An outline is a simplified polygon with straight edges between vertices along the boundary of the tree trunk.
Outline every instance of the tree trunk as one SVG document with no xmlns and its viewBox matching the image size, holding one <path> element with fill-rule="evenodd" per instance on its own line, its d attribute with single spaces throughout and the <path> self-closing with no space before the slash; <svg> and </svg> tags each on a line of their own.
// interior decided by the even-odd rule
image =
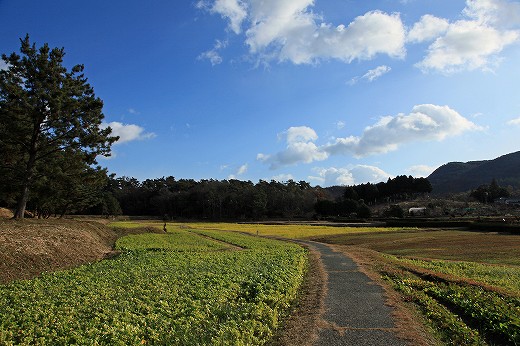
<svg viewBox="0 0 520 346">
<path fill-rule="evenodd" d="M 26 174 L 23 182 L 22 191 L 18 201 L 17 208 L 15 214 L 13 218 L 19 220 L 24 218 L 24 216 L 29 195 L 29 188 L 33 177 L 36 161 L 36 146 L 35 141 L 33 141 L 32 148 L 26 168 Z"/>
<path fill-rule="evenodd" d="M 23 186 L 22 194 L 19 199 L 18 202 L 16 211 L 13 218 L 16 219 L 24 219 L 24 216 L 28 199 L 29 193 L 29 189 L 28 184 L 24 183 L 24 188 Z"/>
</svg>

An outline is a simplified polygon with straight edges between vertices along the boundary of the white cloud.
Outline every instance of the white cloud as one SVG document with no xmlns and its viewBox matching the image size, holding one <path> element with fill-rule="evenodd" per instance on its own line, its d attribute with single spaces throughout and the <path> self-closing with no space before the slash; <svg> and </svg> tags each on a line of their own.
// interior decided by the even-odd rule
<svg viewBox="0 0 520 346">
<path fill-rule="evenodd" d="M 292 143 L 312 141 L 317 141 L 318 137 L 315 131 L 311 128 L 304 126 L 298 127 L 291 127 L 285 132 L 281 135 L 285 136 L 288 143 Z"/>
<path fill-rule="evenodd" d="M 368 60 L 380 54 L 401 58 L 405 55 L 405 30 L 399 14 L 389 14 L 379 11 L 371 11 L 354 19 L 351 23 L 336 25 L 322 22 L 321 18 L 312 11 L 314 0 L 245 0 L 241 1 L 233 0 L 222 1 L 216 0 L 212 5 L 207 1 L 198 3 L 197 7 L 207 9 L 213 13 L 217 13 L 229 21 L 231 30 L 237 34 L 241 33 L 241 27 L 246 25 L 245 34 L 245 42 L 251 54 L 257 55 L 259 59 L 266 61 L 272 60 L 287 61 L 297 64 L 303 64 L 314 63 L 323 59 L 338 59 L 349 63 L 354 60 Z"/>
<path fill-rule="evenodd" d="M 431 166 L 425 165 L 414 165 L 416 166 L 412 166 L 407 169 L 408 174 L 413 176 L 416 177 L 426 177 L 430 175 L 434 170 L 438 168 L 438 167 Z"/>
<path fill-rule="evenodd" d="M 436 70 L 445 73 L 451 73 L 463 70 L 488 69 L 490 64 L 496 60 L 496 54 L 500 53 L 506 46 L 518 40 L 519 36 L 519 32 L 509 31 L 501 32 L 491 27 L 485 26 L 473 21 L 459 21 L 450 26 L 445 36 L 437 38 L 433 44 L 428 48 L 428 54 L 425 59 L 416 65 L 424 71 L 431 70 Z"/>
<path fill-rule="evenodd" d="M 128 111 L 130 114 L 137 115 L 141 113 L 136 110 L 137 109 L 132 108 L 129 108 Z"/>
<path fill-rule="evenodd" d="M 304 126 L 298 127 L 292 127 L 279 136 L 285 137 L 287 142 L 286 149 L 273 155 L 260 153 L 257 156 L 257 160 L 270 165 L 270 169 L 275 169 L 285 166 L 301 163 L 308 163 L 325 160 L 332 155 L 351 155 L 357 157 L 362 157 L 374 154 L 381 154 L 398 149 L 400 145 L 411 142 L 428 141 L 441 141 L 447 137 L 459 135 L 464 132 L 482 130 L 482 127 L 478 126 L 447 106 L 441 106 L 428 104 L 414 106 L 409 114 L 399 114 L 395 116 L 385 116 L 372 126 L 366 127 L 361 136 L 350 136 L 342 138 L 335 138 L 332 143 L 318 146 L 314 143 L 319 137 L 312 128 Z"/>
<path fill-rule="evenodd" d="M 309 176 L 308 179 L 312 181 L 317 181 L 321 185 L 325 186 L 342 185 L 354 185 L 355 183 L 354 178 L 349 170 L 345 168 L 337 168 L 331 167 L 329 168 L 315 168 L 313 169 L 317 176 Z"/>
<path fill-rule="evenodd" d="M 103 129 L 109 127 L 112 129 L 112 135 L 120 137 L 116 144 L 119 144 L 132 141 L 150 139 L 156 137 L 156 134 L 152 133 L 146 133 L 143 127 L 133 124 L 125 124 L 118 122 L 112 122 L 108 123 L 102 123 L 100 127 Z"/>
<path fill-rule="evenodd" d="M 325 22 L 322 17 L 312 11 L 316 0 L 202 0 L 197 3 L 197 7 L 219 15 L 227 21 L 229 30 L 238 35 L 243 35 L 250 54 L 263 64 L 272 61 L 288 61 L 295 64 L 313 64 L 323 60 L 334 59 L 350 63 L 354 60 L 369 60 L 379 55 L 386 55 L 395 58 L 403 58 L 406 54 L 406 43 L 431 42 L 423 60 L 415 65 L 424 71 L 437 71 L 447 74 L 464 70 L 481 69 L 486 70 L 499 60 L 499 55 L 505 48 L 520 39 L 520 2 L 507 0 L 466 0 L 466 7 L 459 16 L 460 20 L 454 21 L 426 14 L 407 31 L 398 13 L 386 13 L 379 10 L 370 11 L 353 19 L 350 23 L 336 24 Z M 214 48 L 199 55 L 199 59 L 209 59 L 214 66 L 223 60 L 219 53 L 221 48 Z M 357 83 L 357 78 L 349 82 L 353 84 Z"/>
<path fill-rule="evenodd" d="M 294 178 L 292 174 L 278 174 L 280 175 L 273 176 L 272 179 L 273 180 L 280 182 L 285 182 L 290 180 L 294 180 Z"/>
<path fill-rule="evenodd" d="M 287 146 L 285 150 L 273 155 L 268 155 L 260 153 L 257 156 L 257 160 L 269 164 L 271 169 L 276 169 L 283 166 L 291 165 L 302 162 L 307 163 L 315 161 L 325 160 L 329 155 L 318 148 L 314 142 L 318 139 L 316 132 L 311 128 L 304 126 L 298 127 L 290 127 L 282 136 L 286 137 Z"/>
<path fill-rule="evenodd" d="M 516 28 L 520 23 L 520 3 L 516 2 L 501 0 L 467 0 L 466 7 L 462 12 L 468 17 L 473 18 L 479 22 L 501 28 Z"/>
<path fill-rule="evenodd" d="M 234 174 L 230 174 L 228 177 L 228 179 L 236 179 L 240 176 L 248 172 L 248 164 L 243 164 L 238 168 Z M 230 168 L 229 167 L 229 165 L 223 165 L 219 168 L 221 168 L 221 170 Z"/>
<path fill-rule="evenodd" d="M 325 186 L 338 185 L 352 185 L 370 182 L 371 183 L 377 183 L 383 181 L 385 181 L 392 176 L 381 169 L 377 167 L 368 165 L 357 165 L 347 168 L 337 168 L 333 167 L 325 168 L 314 168 L 313 170 L 318 176 L 310 176 L 309 179 L 316 181 Z"/>
<path fill-rule="evenodd" d="M 391 71 L 391 68 L 385 65 L 381 65 L 383 66 L 378 66 L 377 68 L 370 70 L 364 75 L 361 77 L 371 82 L 385 74 Z"/>
<path fill-rule="evenodd" d="M 478 69 L 487 70 L 500 59 L 498 54 L 507 46 L 517 42 L 520 37 L 520 30 L 509 30 L 509 28 L 520 28 L 520 4 L 501 0 L 467 0 L 463 15 L 467 18 L 450 23 L 446 20 L 429 15 L 423 16 L 419 22 L 414 25 L 408 34 L 408 42 L 434 41 L 429 47 L 425 58 L 415 65 L 424 71 L 433 70 L 448 74 L 464 70 L 471 70 Z"/>
<path fill-rule="evenodd" d="M 520 125 L 520 116 L 519 118 L 513 119 L 507 122 L 508 125 L 512 125 L 517 126 L 515 125 Z"/>
<path fill-rule="evenodd" d="M 8 66 L 8 65 L 7 62 L 6 64 L 4 60 L 0 59 L 0 70 L 7 70 Z"/>
<path fill-rule="evenodd" d="M 364 75 L 360 77 L 358 76 L 351 79 L 348 83 L 348 84 L 353 85 L 355 84 L 362 79 L 367 80 L 365 81 L 371 82 L 377 79 L 383 75 L 391 71 L 391 68 L 385 65 L 382 65 L 368 71 Z"/>
<path fill-rule="evenodd" d="M 456 112 L 447 106 L 440 106 L 428 104 L 414 106 L 410 114 L 399 114 L 395 116 L 389 116 L 383 117 L 375 124 L 366 128 L 361 137 L 350 136 L 343 138 L 337 138 L 334 143 L 327 145 L 320 149 L 325 151 L 332 155 L 337 154 L 352 154 L 359 157 L 380 153 L 384 153 L 395 150 L 402 144 L 414 141 L 437 140 L 442 140 L 447 137 L 457 135 L 466 131 L 481 129 L 479 127 Z"/>
<path fill-rule="evenodd" d="M 423 42 L 428 40 L 432 40 L 438 37 L 443 34 L 448 30 L 449 26 L 448 20 L 436 17 L 428 14 L 421 17 L 420 21 L 414 24 L 412 28 L 407 35 L 407 41 L 412 42 Z"/>
<path fill-rule="evenodd" d="M 223 61 L 222 57 L 220 55 L 219 51 L 223 49 L 227 46 L 228 42 L 224 41 L 216 40 L 216 42 L 214 45 L 213 49 L 204 52 L 200 54 L 197 58 L 199 60 L 209 60 L 213 67 L 214 66 L 222 63 Z"/>
<path fill-rule="evenodd" d="M 246 5 L 244 2 L 237 0 L 215 0 L 212 6 L 209 1 L 208 1 L 200 0 L 196 5 L 197 8 L 209 10 L 210 12 L 219 14 L 225 19 L 229 20 L 229 29 L 235 33 L 235 34 L 239 34 L 241 31 L 241 27 L 242 23 L 247 16 L 247 12 Z"/>
<path fill-rule="evenodd" d="M 246 173 L 248 169 L 248 164 L 243 164 L 245 165 L 240 166 L 237 172 L 237 175 L 242 175 Z"/>
</svg>

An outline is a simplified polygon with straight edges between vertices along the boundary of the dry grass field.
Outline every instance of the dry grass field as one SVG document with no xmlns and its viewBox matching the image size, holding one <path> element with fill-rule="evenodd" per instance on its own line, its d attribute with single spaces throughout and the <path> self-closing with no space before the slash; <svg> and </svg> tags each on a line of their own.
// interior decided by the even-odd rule
<svg viewBox="0 0 520 346">
<path fill-rule="evenodd" d="M 493 232 L 472 232 L 456 230 L 408 230 L 395 232 L 370 232 L 364 233 L 331 235 L 323 237 L 315 236 L 312 239 L 333 244 L 346 245 L 353 245 L 367 248 L 393 255 L 421 258 L 477 262 L 495 264 L 520 265 L 520 236 Z"/>
</svg>

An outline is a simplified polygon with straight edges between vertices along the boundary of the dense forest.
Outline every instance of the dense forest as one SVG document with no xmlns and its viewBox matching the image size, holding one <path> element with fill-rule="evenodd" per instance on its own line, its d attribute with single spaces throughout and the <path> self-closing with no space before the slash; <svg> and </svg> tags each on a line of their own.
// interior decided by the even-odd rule
<svg viewBox="0 0 520 346">
<path fill-rule="evenodd" d="M 230 180 L 211 180 L 176 179 L 172 176 L 145 180 L 141 182 L 134 178 L 107 176 L 104 170 L 92 172 L 86 171 L 83 178 L 77 177 L 76 182 L 60 183 L 67 181 L 59 179 L 54 184 L 45 179 L 33 189 L 27 204 L 28 209 L 37 217 L 62 216 L 66 214 L 83 214 L 113 216 L 121 215 L 138 216 L 152 216 L 168 219 L 247 220 L 307 218 L 326 216 L 345 216 L 370 217 L 368 206 L 376 203 L 405 200 L 431 191 L 431 187 L 427 179 L 401 176 L 376 184 L 369 183 L 351 186 L 313 187 L 305 181 L 269 182 L 262 180 L 255 184 L 250 181 Z M 8 193 L 0 191 L 0 207 L 14 207 L 16 203 L 15 191 Z"/>
</svg>

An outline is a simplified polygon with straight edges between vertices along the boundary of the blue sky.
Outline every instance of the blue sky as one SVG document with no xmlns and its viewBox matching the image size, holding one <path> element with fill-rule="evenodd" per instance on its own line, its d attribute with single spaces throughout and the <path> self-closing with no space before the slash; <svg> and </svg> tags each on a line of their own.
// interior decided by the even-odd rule
<svg viewBox="0 0 520 346">
<path fill-rule="evenodd" d="M 140 180 L 172 175 L 177 178 L 260 180 L 304 180 L 322 186 L 382 181 L 400 174 L 426 176 L 445 162 L 488 159 L 519 150 L 520 110 L 520 2 L 509 0 L 404 0 L 400 1 L 286 0 L 98 1 L 57 0 L 53 1 L 0 0 L 0 53 L 19 51 L 19 39 L 27 33 L 38 46 L 46 42 L 52 47 L 65 47 L 65 65 L 84 64 L 86 74 L 97 95 L 104 101 L 105 121 L 122 138 L 113 147 L 113 157 L 98 159 L 100 164 L 119 176 L 132 176 Z"/>
</svg>

